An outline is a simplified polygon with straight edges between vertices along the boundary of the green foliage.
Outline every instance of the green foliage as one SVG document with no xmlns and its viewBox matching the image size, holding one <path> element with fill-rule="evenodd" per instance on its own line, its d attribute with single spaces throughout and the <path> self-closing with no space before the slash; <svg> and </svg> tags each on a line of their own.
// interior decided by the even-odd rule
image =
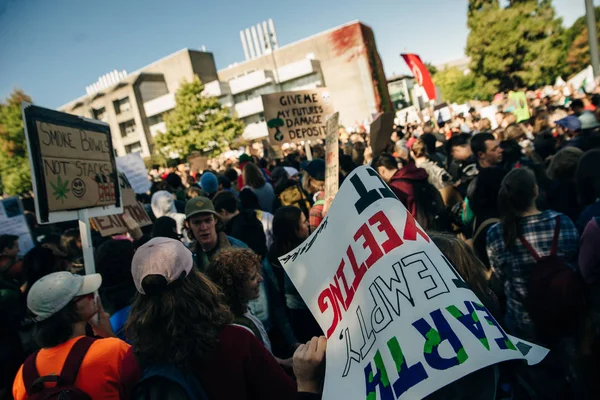
<svg viewBox="0 0 600 400">
<path fill-rule="evenodd" d="M 31 176 L 21 110 L 22 101 L 31 102 L 31 98 L 21 90 L 15 89 L 10 96 L 6 98 L 4 103 L 0 103 L 0 176 L 2 183 L 2 189 L 3 193 L 12 195 L 27 192 L 32 189 Z"/>
<path fill-rule="evenodd" d="M 471 69 L 478 83 L 485 83 L 485 92 L 507 91 L 527 87 L 534 87 L 552 83 L 559 74 L 564 64 L 565 46 L 561 20 L 555 17 L 555 12 L 550 0 L 527 0 L 511 1 L 509 7 L 501 8 L 498 1 L 471 0 L 469 6 L 468 26 L 470 30 L 466 51 L 471 58 Z"/>
<path fill-rule="evenodd" d="M 465 74 L 456 67 L 452 67 L 437 72 L 433 77 L 434 83 L 439 86 L 441 91 L 443 100 L 447 102 L 465 103 L 469 100 L 477 99 L 482 100 L 489 100 L 493 95 L 495 91 L 487 89 L 485 84 L 477 84 L 477 80 L 473 73 Z"/>
<path fill-rule="evenodd" d="M 564 35 L 564 41 L 567 49 L 566 64 L 564 71 L 565 77 L 568 77 L 579 72 L 588 66 L 591 62 L 590 51 L 588 39 L 588 32 L 586 19 L 585 15 L 576 20 L 571 27 L 565 30 Z M 598 38 L 600 41 L 600 7 L 595 7 L 595 15 L 597 23 L 597 28 Z"/>
<path fill-rule="evenodd" d="M 180 158 L 184 159 L 193 151 L 199 151 L 206 156 L 215 156 L 227 150 L 231 142 L 243 133 L 245 124 L 230 114 L 226 108 L 222 107 L 216 98 L 202 95 L 205 86 L 197 77 L 191 82 L 185 82 L 181 85 L 176 94 L 176 105 L 173 111 L 167 114 L 164 120 L 166 125 L 166 132 L 155 137 L 156 150 L 164 154 L 172 152 L 178 153 Z"/>
</svg>

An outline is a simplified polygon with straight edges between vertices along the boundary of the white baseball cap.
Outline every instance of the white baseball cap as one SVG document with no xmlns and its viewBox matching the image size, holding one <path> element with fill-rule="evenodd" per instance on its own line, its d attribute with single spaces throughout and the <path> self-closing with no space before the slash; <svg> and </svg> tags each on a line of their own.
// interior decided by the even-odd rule
<svg viewBox="0 0 600 400">
<path fill-rule="evenodd" d="M 159 275 L 164 277 L 169 285 L 181 277 L 184 272 L 187 276 L 193 268 L 193 257 L 192 253 L 181 241 L 163 237 L 156 237 L 137 249 L 132 260 L 132 274 L 135 286 L 139 293 L 146 294 L 142 286 L 142 282 L 144 278 L 150 275 Z"/>
<path fill-rule="evenodd" d="M 60 311 L 70 302 L 75 298 L 95 292 L 100 288 L 102 282 L 102 278 L 100 274 L 93 274 L 82 276 L 65 271 L 48 274 L 34 283 L 29 292 L 27 298 L 27 307 L 34 315 L 34 319 L 39 322 L 48 318 Z"/>
</svg>

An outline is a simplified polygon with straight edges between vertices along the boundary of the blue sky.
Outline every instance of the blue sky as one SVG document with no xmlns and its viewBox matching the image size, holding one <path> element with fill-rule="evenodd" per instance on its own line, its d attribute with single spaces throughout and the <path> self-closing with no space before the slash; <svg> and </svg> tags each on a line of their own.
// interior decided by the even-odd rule
<svg viewBox="0 0 600 400">
<path fill-rule="evenodd" d="M 410 52 L 419 53 L 422 59 L 436 64 L 463 57 L 467 37 L 466 18 L 467 0 L 278 0 L 160 0 L 0 0 L 0 98 L 6 97 L 14 87 L 23 88 L 39 105 L 54 108 L 86 93 L 84 89 L 101 75 L 114 69 L 133 71 L 183 47 L 198 49 L 203 45 L 214 54 L 218 69 L 245 59 L 239 37 L 239 30 L 270 18 L 274 19 L 280 46 L 356 19 L 360 20 L 373 28 L 387 77 L 397 73 L 409 73 L 398 53 Z M 584 13 L 584 0 L 553 0 L 557 11 L 567 26 Z M 595 5 L 600 5 L 600 0 L 594 0 Z"/>
</svg>

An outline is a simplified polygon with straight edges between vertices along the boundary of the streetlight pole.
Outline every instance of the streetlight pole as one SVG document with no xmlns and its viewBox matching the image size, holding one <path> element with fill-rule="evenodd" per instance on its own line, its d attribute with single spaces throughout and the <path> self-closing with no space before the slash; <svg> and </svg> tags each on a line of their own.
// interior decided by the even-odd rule
<svg viewBox="0 0 600 400">
<path fill-rule="evenodd" d="M 600 59 L 598 45 L 597 31 L 595 14 L 595 10 L 593 4 L 593 0 L 585 0 L 586 12 L 586 16 L 588 32 L 588 38 L 590 50 L 591 62 L 593 70 L 594 76 L 597 77 L 600 75 Z"/>
</svg>

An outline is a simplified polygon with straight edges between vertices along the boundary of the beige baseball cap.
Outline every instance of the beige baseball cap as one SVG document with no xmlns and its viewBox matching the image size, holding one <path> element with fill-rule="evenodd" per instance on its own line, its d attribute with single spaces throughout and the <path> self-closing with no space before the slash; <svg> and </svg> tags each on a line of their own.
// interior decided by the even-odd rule
<svg viewBox="0 0 600 400">
<path fill-rule="evenodd" d="M 29 292 L 27 298 L 27 307 L 34 315 L 34 319 L 39 322 L 48 318 L 60 311 L 70 302 L 75 298 L 95 292 L 100 288 L 102 282 L 102 278 L 100 274 L 93 274 L 82 276 L 65 271 L 48 274 L 34 283 Z"/>
<path fill-rule="evenodd" d="M 184 272 L 187 276 L 193 268 L 193 258 L 192 253 L 181 241 L 163 237 L 157 237 L 152 239 L 142 246 L 138 248 L 133 257 L 131 270 L 135 286 L 139 293 L 146 294 L 142 286 L 142 282 L 144 278 L 150 275 L 159 275 L 164 277 L 169 284 L 177 280 Z"/>
</svg>

